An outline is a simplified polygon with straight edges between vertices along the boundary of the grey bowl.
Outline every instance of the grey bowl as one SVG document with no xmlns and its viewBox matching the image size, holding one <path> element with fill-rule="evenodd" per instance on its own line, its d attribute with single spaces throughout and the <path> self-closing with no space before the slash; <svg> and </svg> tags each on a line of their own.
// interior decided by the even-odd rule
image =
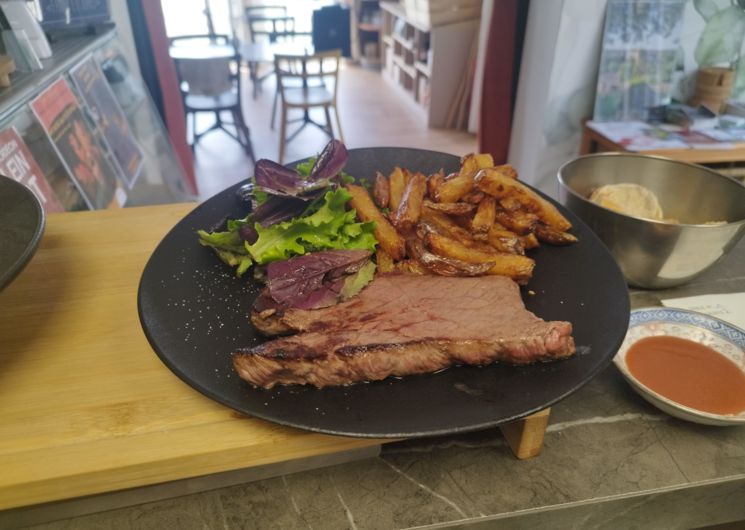
<svg viewBox="0 0 745 530">
<path fill-rule="evenodd" d="M 704 167 L 655 156 L 621 153 L 603 153 L 579 157 L 563 165 L 558 171 L 559 201 L 589 225 L 609 249 L 630 285 L 643 288 L 665 288 L 686 283 L 709 268 L 728 253 L 745 233 L 745 187 L 735 180 Z M 650 220 L 633 217 L 610 210 L 590 202 L 587 198 L 594 189 L 603 185 L 623 182 L 639 184 L 648 188 L 657 195 L 666 218 L 678 219 L 680 223 Z M 717 221 L 727 221 L 719 225 L 704 224 Z"/>
</svg>

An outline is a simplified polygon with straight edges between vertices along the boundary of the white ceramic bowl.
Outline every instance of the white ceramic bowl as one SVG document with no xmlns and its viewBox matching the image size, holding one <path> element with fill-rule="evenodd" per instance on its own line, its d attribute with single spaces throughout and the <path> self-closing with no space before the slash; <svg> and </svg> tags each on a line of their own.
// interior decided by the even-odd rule
<svg viewBox="0 0 745 530">
<path fill-rule="evenodd" d="M 614 359 L 614 363 L 636 391 L 646 400 L 672 416 L 693 422 L 710 425 L 745 425 L 745 411 L 735 415 L 721 415 L 700 411 L 677 403 L 655 392 L 641 383 L 631 374 L 626 363 L 626 355 L 632 345 L 640 339 L 652 336 L 668 335 L 686 339 L 706 345 L 732 361 L 745 373 L 745 331 L 735 326 L 714 317 L 692 311 L 672 308 L 653 307 L 638 309 L 631 312 L 628 332 L 619 350 Z"/>
</svg>

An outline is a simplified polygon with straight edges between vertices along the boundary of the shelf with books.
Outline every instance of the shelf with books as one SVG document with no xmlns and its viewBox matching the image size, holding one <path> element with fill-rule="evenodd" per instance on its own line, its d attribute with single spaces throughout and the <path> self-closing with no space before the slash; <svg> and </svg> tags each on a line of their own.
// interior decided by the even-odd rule
<svg viewBox="0 0 745 530">
<path fill-rule="evenodd" d="M 421 19 L 408 17 L 406 9 L 399 3 L 381 1 L 382 22 L 383 76 L 402 93 L 404 98 L 414 103 L 416 108 L 423 110 L 426 123 L 431 127 L 447 127 L 448 112 L 458 98 L 459 84 L 466 75 L 466 69 L 474 40 L 478 33 L 479 21 L 477 13 L 474 18 L 441 25 L 424 24 Z"/>
</svg>

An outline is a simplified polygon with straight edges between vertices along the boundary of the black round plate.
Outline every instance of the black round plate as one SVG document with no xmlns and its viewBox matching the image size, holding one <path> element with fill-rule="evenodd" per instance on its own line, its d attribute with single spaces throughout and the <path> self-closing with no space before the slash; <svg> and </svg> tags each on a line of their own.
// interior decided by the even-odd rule
<svg viewBox="0 0 745 530">
<path fill-rule="evenodd" d="M 186 383 L 213 399 L 246 414 L 290 426 L 326 433 L 367 437 L 416 437 L 468 431 L 494 426 L 539 411 L 577 390 L 609 363 L 625 336 L 630 314 L 628 290 L 618 267 L 599 239 L 578 218 L 562 208 L 580 242 L 566 247 L 543 246 L 530 253 L 537 261 L 535 276 L 522 292 L 527 308 L 546 320 L 567 320 L 573 324 L 578 353 L 567 360 L 519 367 L 503 364 L 480 367 L 454 367 L 439 373 L 322 389 L 306 386 L 287 386 L 269 390 L 257 389 L 239 379 L 232 366 L 231 353 L 235 348 L 255 345 L 264 340 L 249 323 L 248 315 L 259 288 L 252 280 L 240 279 L 208 249 L 197 244 L 196 229 L 209 229 L 226 217 L 244 217 L 245 211 L 236 196 L 237 184 L 207 200 L 178 223 L 157 247 L 143 272 L 138 297 L 140 319 L 149 341 L 163 362 Z M 372 178 L 377 170 L 387 175 L 396 165 L 429 174 L 443 168 L 447 173 L 459 169 L 458 157 L 430 151 L 398 148 L 351 149 L 345 171 L 358 178 Z"/>
<path fill-rule="evenodd" d="M 10 283 L 25 266 L 33 255 L 42 237 L 45 221 L 44 211 L 39 201 L 30 189 L 10 178 L 0 175 L 0 290 Z"/>
</svg>

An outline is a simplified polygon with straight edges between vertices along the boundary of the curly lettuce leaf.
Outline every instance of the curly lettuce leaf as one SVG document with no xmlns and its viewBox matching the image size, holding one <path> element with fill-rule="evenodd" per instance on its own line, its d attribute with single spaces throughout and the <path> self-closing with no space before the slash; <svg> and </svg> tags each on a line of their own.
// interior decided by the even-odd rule
<svg viewBox="0 0 745 530">
<path fill-rule="evenodd" d="M 246 249 L 256 263 L 265 264 L 318 250 L 335 249 L 366 249 L 374 252 L 377 241 L 373 235 L 374 223 L 357 223 L 355 219 L 356 214 L 354 210 L 346 211 L 345 206 L 351 197 L 345 189 L 340 188 L 325 193 L 321 206 L 313 214 L 263 228 L 257 223 L 255 227 L 258 234 L 258 240 L 252 245 L 244 243 Z"/>
</svg>

